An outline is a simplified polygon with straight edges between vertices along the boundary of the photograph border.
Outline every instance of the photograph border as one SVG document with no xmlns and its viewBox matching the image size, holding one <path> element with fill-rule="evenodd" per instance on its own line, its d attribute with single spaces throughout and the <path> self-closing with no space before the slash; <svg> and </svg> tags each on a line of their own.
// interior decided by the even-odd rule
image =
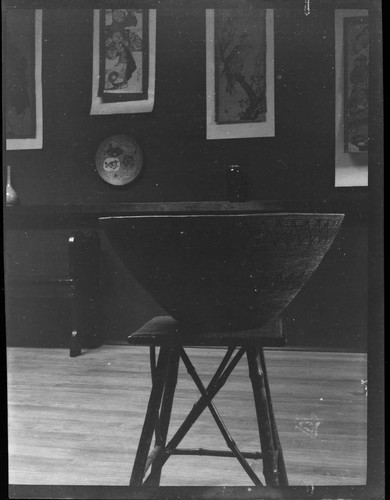
<svg viewBox="0 0 390 500">
<path fill-rule="evenodd" d="M 368 400 L 368 447 L 367 484 L 362 486 L 342 486 L 320 487 L 306 486 L 290 487 L 284 490 L 269 488 L 243 488 L 239 487 L 227 488 L 194 487 L 184 491 L 182 487 L 168 487 L 131 490 L 126 486 L 35 485 L 35 484 L 3 485 L 10 498 L 76 498 L 106 499 L 123 498 L 170 498 L 174 497 L 187 498 L 226 498 L 230 494 L 234 497 L 251 499 L 264 498 L 309 499 L 340 498 L 379 499 L 384 498 L 384 376 L 384 350 L 383 302 L 382 297 L 383 261 L 383 223 L 382 207 L 383 199 L 383 162 L 382 157 L 383 139 L 381 133 L 383 102 L 381 93 L 378 89 L 370 102 L 374 104 L 369 110 L 375 112 L 375 128 L 379 137 L 374 138 L 373 147 L 369 154 L 370 164 L 375 166 L 370 172 L 370 182 L 368 190 L 369 204 L 369 274 L 370 282 L 369 319 L 370 341 L 368 345 L 368 366 L 371 385 Z M 370 28 L 376 37 L 376 50 L 381 43 L 380 6 L 374 4 L 370 9 L 377 15 L 370 16 Z M 381 87 L 381 54 L 377 53 L 376 58 L 378 88 Z"/>
</svg>

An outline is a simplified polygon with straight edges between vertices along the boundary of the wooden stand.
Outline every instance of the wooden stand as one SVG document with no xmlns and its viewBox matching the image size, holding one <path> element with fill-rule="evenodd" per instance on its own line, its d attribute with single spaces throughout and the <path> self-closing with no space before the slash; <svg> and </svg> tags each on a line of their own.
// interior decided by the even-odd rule
<svg viewBox="0 0 390 500">
<path fill-rule="evenodd" d="M 263 347 L 281 346 L 285 344 L 280 320 L 275 321 L 260 330 L 199 334 L 193 333 L 168 316 L 160 316 L 151 320 L 128 338 L 129 344 L 150 346 L 152 388 L 142 431 L 130 481 L 130 486 L 159 486 L 163 466 L 171 455 L 200 455 L 236 458 L 247 473 L 255 485 L 263 485 L 246 459 L 262 459 L 265 482 L 267 486 L 287 486 L 288 482 L 283 457 L 273 410 L 264 356 Z M 225 383 L 244 354 L 246 354 L 251 382 L 253 390 L 261 448 L 261 452 L 243 452 L 239 450 L 213 403 L 213 399 Z M 200 391 L 201 395 L 182 424 L 167 444 L 167 439 L 180 358 Z M 178 448 L 179 444 L 202 413 L 208 407 L 230 451 L 224 450 Z M 184 348 L 201 346 L 214 347 L 227 347 L 226 354 L 207 387 L 204 386 Z M 151 453 L 150 449 L 154 433 L 155 443 Z M 161 348 L 156 362 L 156 346 Z M 145 477 L 150 468 L 149 476 Z"/>
</svg>

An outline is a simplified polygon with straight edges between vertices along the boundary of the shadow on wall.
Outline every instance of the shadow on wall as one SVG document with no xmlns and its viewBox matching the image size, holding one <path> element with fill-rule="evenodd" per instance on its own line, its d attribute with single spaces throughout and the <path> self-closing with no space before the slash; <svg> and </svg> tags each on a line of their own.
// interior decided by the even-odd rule
<svg viewBox="0 0 390 500">
<path fill-rule="evenodd" d="M 126 342 L 127 336 L 137 329 L 154 316 L 167 314 L 131 275 L 114 251 L 102 231 L 101 235 L 103 252 L 102 273 L 102 306 L 104 313 L 104 324 L 106 341 L 122 341 Z"/>
</svg>

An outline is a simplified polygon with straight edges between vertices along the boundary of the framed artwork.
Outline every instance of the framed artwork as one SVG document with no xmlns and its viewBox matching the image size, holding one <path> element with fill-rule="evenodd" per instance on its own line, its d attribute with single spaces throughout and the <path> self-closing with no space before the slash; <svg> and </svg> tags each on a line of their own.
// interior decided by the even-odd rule
<svg viewBox="0 0 390 500">
<path fill-rule="evenodd" d="M 5 24 L 6 37 L 5 50 L 5 122 L 6 150 L 12 150 L 42 149 L 43 144 L 42 90 L 42 10 L 22 9 L 7 10 Z"/>
<path fill-rule="evenodd" d="M 154 104 L 155 80 L 155 49 L 156 27 L 156 9 L 94 9 L 93 45 L 93 70 L 91 115 L 104 114 L 152 112 Z"/>
<path fill-rule="evenodd" d="M 206 9 L 206 79 L 207 101 L 207 139 L 222 139 L 275 136 L 274 89 L 274 52 L 273 9 L 240 9 Z"/>
<path fill-rule="evenodd" d="M 335 187 L 368 186 L 368 100 L 369 50 L 368 11 L 363 9 L 335 9 L 335 67 L 336 83 L 335 116 Z"/>
</svg>

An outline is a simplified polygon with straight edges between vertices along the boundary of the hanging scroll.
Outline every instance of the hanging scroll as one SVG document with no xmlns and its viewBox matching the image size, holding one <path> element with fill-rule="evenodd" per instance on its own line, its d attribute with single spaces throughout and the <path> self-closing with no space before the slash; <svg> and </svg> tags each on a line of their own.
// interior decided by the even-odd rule
<svg viewBox="0 0 390 500">
<path fill-rule="evenodd" d="M 336 68 L 335 129 L 336 133 L 335 142 L 335 186 L 340 187 L 368 186 L 368 85 L 369 49 L 368 10 L 338 9 L 335 12 L 335 54 Z"/>
<path fill-rule="evenodd" d="M 5 55 L 5 122 L 6 150 L 12 150 L 42 149 L 43 144 L 42 91 L 42 10 L 14 9 L 7 11 L 5 19 L 6 34 Z"/>
<path fill-rule="evenodd" d="M 274 56 L 273 39 L 273 10 L 265 9 L 218 9 L 206 11 L 207 114 L 207 139 L 220 139 L 274 136 L 274 77 L 273 60 Z"/>
<path fill-rule="evenodd" d="M 152 111 L 154 104 L 155 76 L 155 46 L 156 24 L 156 11 L 147 9 L 100 9 L 94 11 L 93 62 L 92 99 L 91 114 L 139 113 Z"/>
</svg>

